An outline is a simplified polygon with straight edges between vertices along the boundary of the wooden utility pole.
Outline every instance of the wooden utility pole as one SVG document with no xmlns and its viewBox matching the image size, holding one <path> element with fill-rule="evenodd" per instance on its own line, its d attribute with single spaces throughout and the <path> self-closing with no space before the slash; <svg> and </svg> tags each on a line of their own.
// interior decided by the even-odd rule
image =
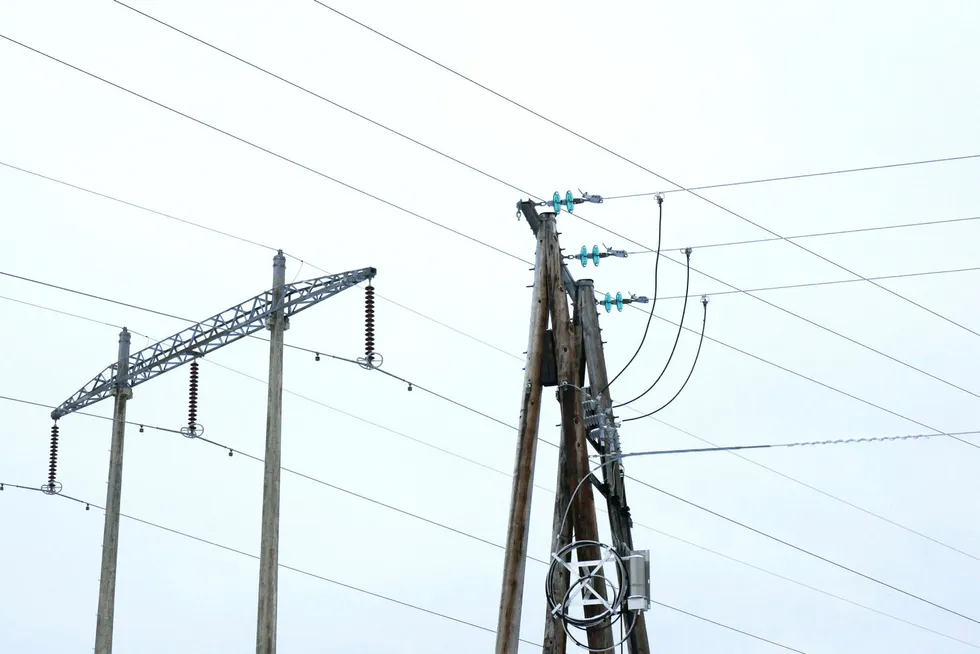
<svg viewBox="0 0 980 654">
<path fill-rule="evenodd" d="M 562 421 L 562 447 L 566 449 L 568 473 L 566 480 L 569 495 L 573 493 L 571 516 L 576 540 L 600 541 L 596 516 L 594 496 L 591 483 L 578 483 L 590 474 L 589 455 L 584 423 L 581 392 L 575 388 L 578 378 L 577 369 L 580 340 L 582 332 L 577 330 L 570 319 L 566 291 L 562 277 L 562 258 L 556 233 L 549 246 L 548 271 L 551 315 L 555 339 L 555 353 L 558 370 L 558 390 Z M 606 625 L 587 630 L 589 648 L 595 650 L 611 649 L 613 644 L 610 626 Z M 599 560 L 602 555 L 597 546 L 579 548 L 580 555 L 589 560 Z M 605 597 L 605 582 L 598 576 L 591 586 L 600 597 Z M 590 605 L 585 607 L 586 618 L 601 613 L 602 607 Z M 546 213 L 541 216 L 542 226 L 554 224 L 554 215 Z"/>
<path fill-rule="evenodd" d="M 114 405 L 106 506 L 97 616 L 95 654 L 111 654 L 112 648 L 115 591 L 119 535 L 124 444 L 127 402 L 133 395 L 128 379 L 131 336 L 125 326 L 119 336 L 117 365 L 113 390 L 115 398 Z"/>
<path fill-rule="evenodd" d="M 504 567 L 495 654 L 516 654 L 518 650 L 533 482 L 542 390 L 541 377 L 544 343 L 548 317 L 547 244 L 554 239 L 554 220 L 549 225 L 538 232 L 528 345 L 518 433 L 517 448 L 505 553 Z"/>
<path fill-rule="evenodd" d="M 578 280 L 577 313 L 581 317 L 585 352 L 591 390 L 592 394 L 601 393 L 598 411 L 607 411 L 612 405 L 596 306 L 593 280 Z M 607 507 L 614 546 L 620 554 L 633 550 L 631 523 L 626 499 L 618 439 L 610 440 L 600 438 L 598 443 L 603 464 L 608 461 L 615 462 L 602 467 L 603 482 L 606 490 Z M 635 615 L 636 622 L 628 641 L 630 654 L 650 654 L 644 613 L 638 611 Z"/>
<path fill-rule="evenodd" d="M 284 332 L 288 327 L 288 320 L 282 307 L 285 289 L 285 258 L 281 250 L 274 258 L 273 293 L 273 307 L 279 307 L 269 318 L 267 327 L 271 330 L 267 412 L 266 442 L 259 572 L 256 648 L 256 654 L 275 654 L 277 637 L 277 609 L 281 452 L 282 401 Z"/>
<path fill-rule="evenodd" d="M 576 283 L 563 262 L 554 213 L 538 214 L 533 201 L 518 204 L 536 237 L 537 245 L 530 331 L 505 558 L 495 654 L 517 654 L 533 476 L 542 385 L 556 385 L 561 411 L 561 434 L 551 550 L 555 553 L 573 541 L 600 541 L 593 488 L 595 484 L 607 497 L 615 548 L 623 556 L 632 552 L 629 517 L 619 472 L 618 440 L 608 452 L 603 437 L 593 443 L 610 466 L 603 468 L 604 484 L 591 475 L 582 390 L 587 367 L 592 389 L 603 390 L 607 383 L 592 281 Z M 566 654 L 567 636 L 562 616 L 555 617 L 548 606 L 542 654 Z M 587 629 L 588 646 L 593 652 L 612 651 L 614 640 L 610 623 L 606 622 Z M 629 641 L 631 654 L 649 654 L 642 612 L 633 614 L 637 621 Z M 556 565 L 551 585 L 555 596 L 564 599 L 570 584 L 570 568 Z M 603 555 L 599 547 L 581 545 L 577 550 L 578 561 L 600 561 Z M 600 597 L 606 597 L 606 580 L 599 575 L 591 580 L 591 592 Z M 558 374 L 549 380 L 542 379 L 542 366 L 547 357 Z M 588 602 L 584 607 L 586 618 L 604 614 L 603 607 Z M 604 389 L 600 410 L 611 407 L 608 389 Z M 569 296 L 575 305 L 574 320 L 569 317 Z M 550 313 L 553 338 L 545 338 Z"/>
</svg>

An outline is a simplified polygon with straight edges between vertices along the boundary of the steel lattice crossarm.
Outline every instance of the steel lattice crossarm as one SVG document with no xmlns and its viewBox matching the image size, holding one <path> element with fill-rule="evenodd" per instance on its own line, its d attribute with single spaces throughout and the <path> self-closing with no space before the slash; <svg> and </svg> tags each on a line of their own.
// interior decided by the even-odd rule
<svg viewBox="0 0 980 654">
<path fill-rule="evenodd" d="M 271 316 L 281 309 L 286 318 L 375 276 L 376 268 L 365 268 L 316 278 L 286 285 L 280 305 L 274 306 L 273 290 L 269 290 L 209 318 L 130 356 L 128 377 L 118 383 L 131 388 L 197 358 L 252 334 L 265 328 Z M 51 417 L 55 420 L 112 396 L 117 385 L 116 372 L 118 364 L 112 364 L 53 411 Z"/>
</svg>

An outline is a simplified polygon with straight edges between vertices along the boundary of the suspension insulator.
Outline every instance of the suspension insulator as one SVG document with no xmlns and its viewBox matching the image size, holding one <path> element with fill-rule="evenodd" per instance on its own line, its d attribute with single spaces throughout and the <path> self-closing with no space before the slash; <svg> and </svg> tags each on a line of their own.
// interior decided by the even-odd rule
<svg viewBox="0 0 980 654">
<path fill-rule="evenodd" d="M 368 365 L 371 365 L 375 357 L 374 338 L 374 318 L 375 290 L 373 286 L 369 284 L 365 289 L 365 358 Z"/>
<path fill-rule="evenodd" d="M 55 488 L 57 471 L 58 445 L 59 429 L 56 422 L 51 429 L 51 434 L 50 457 L 48 479 L 48 488 L 53 490 Z"/>
<path fill-rule="evenodd" d="M 189 395 L 188 410 L 188 427 L 189 431 L 194 432 L 197 428 L 197 407 L 198 387 L 199 365 L 198 360 L 193 360 L 190 365 Z"/>
</svg>

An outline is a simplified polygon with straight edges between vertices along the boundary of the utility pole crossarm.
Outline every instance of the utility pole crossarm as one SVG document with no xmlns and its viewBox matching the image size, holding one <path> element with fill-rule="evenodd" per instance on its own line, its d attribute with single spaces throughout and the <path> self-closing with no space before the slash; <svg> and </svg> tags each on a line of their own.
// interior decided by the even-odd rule
<svg viewBox="0 0 980 654">
<path fill-rule="evenodd" d="M 286 318 L 375 276 L 376 268 L 365 268 L 357 270 L 324 276 L 287 285 L 281 303 L 275 305 L 272 289 L 267 291 L 213 316 L 130 356 L 128 374 L 125 380 L 116 380 L 117 363 L 109 366 L 53 411 L 51 417 L 55 420 L 112 396 L 116 385 L 136 386 L 194 359 L 241 339 L 265 328 L 271 316 L 281 309 Z"/>
</svg>

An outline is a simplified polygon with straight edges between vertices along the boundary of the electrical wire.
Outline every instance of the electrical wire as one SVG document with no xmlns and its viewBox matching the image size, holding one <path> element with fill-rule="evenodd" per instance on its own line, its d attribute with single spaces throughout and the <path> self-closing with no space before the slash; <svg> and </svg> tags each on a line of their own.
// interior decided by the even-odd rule
<svg viewBox="0 0 980 654">
<path fill-rule="evenodd" d="M 835 236 L 891 230 L 961 223 L 980 220 L 980 216 L 955 218 L 887 225 L 881 225 L 862 228 L 857 228 L 805 234 L 785 237 L 786 240 L 794 240 Z M 776 242 L 783 240 L 782 238 L 771 237 L 765 238 L 715 243 L 693 246 L 693 249 L 704 249 Z M 629 251 L 628 255 L 649 254 L 656 251 L 644 249 L 636 251 Z M 857 279 L 847 281 L 863 281 Z M 668 252 L 672 248 L 665 248 Z"/>
<path fill-rule="evenodd" d="M 705 336 L 702 331 L 701 338 L 715 343 L 733 351 L 740 353 L 760 362 L 822 387 L 871 407 L 900 418 L 937 433 L 946 433 L 941 430 L 927 424 L 871 401 L 801 373 L 752 353 L 709 336 Z M 957 437 L 952 438 L 972 447 L 980 449 L 979 446 Z M 660 320 L 676 326 L 679 324 L 661 316 L 654 316 Z M 628 306 L 642 313 L 647 313 L 633 303 Z M 685 326 L 682 328 L 696 334 L 695 330 Z M 597 295 L 601 295 L 600 291 L 596 291 Z"/>
<path fill-rule="evenodd" d="M 655 455 L 719 452 L 739 450 L 817 446 L 879 442 L 887 442 L 948 437 L 955 435 L 971 435 L 980 434 L 980 430 L 971 430 L 969 431 L 951 432 L 943 434 L 920 434 L 895 436 L 837 439 L 818 441 L 808 441 L 788 443 L 764 444 L 729 446 L 722 446 L 706 448 L 694 448 L 623 453 L 618 458 Z"/>
<path fill-rule="evenodd" d="M 255 64 L 241 57 L 219 47 L 205 40 L 191 34 L 175 26 L 124 3 L 119 0 L 115 0 L 116 3 L 123 7 L 141 15 L 159 24 L 185 36 L 201 44 L 225 55 L 250 67 L 274 78 L 316 98 L 366 121 L 376 126 L 402 138 L 429 151 L 439 155 L 470 170 L 519 192 L 539 200 L 542 199 L 515 185 L 465 162 L 442 151 L 432 147 L 399 131 L 393 129 L 381 123 L 315 92 L 284 77 Z M 980 155 L 965 155 L 967 156 L 951 157 L 936 159 L 868 167 L 819 173 L 815 173 L 777 178 L 773 178 L 743 182 L 729 183 L 704 187 L 685 189 L 681 188 L 664 192 L 691 191 L 708 188 L 718 188 L 726 186 L 733 186 L 746 184 L 789 179 L 797 179 L 805 177 L 812 177 L 833 174 L 840 174 L 848 172 L 859 172 L 863 171 L 942 162 L 969 159 L 980 157 Z M 364 24 L 357 21 L 349 16 L 341 13 L 325 4 L 320 2 L 322 6 L 335 12 L 347 19 L 352 21 L 365 28 L 422 57 L 454 74 L 458 75 L 505 100 L 514 103 L 511 100 L 472 80 L 418 52 L 400 43 Z M 789 241 L 796 237 L 783 237 L 771 232 L 775 235 L 773 240 L 785 240 Z M 662 194 L 653 193 L 658 196 L 658 204 L 662 204 L 663 197 Z M 859 277 L 861 281 L 873 282 L 872 278 Z M 658 261 L 659 259 L 660 238 L 658 231 Z M 614 196 L 606 199 L 614 199 L 617 197 L 633 197 L 631 196 Z M 518 104 L 518 106 L 527 111 L 531 111 L 528 108 Z M 535 114 L 540 118 L 547 120 L 543 115 Z M 553 124 L 565 130 L 565 128 L 555 123 Z M 894 293 L 892 290 L 881 287 L 889 292 Z M 647 171 L 659 177 L 661 177 L 652 171 Z M 907 301 L 912 302 L 903 296 L 899 296 Z M 656 301 L 656 289 L 655 291 L 654 304 Z M 574 134 L 580 138 L 585 138 L 580 135 Z M 592 144 L 601 147 L 596 142 Z M 645 330 L 643 340 L 645 340 L 646 334 Z M 810 252 L 816 256 L 821 256 L 814 253 Z M 649 321 L 646 328 L 649 329 Z M 848 271 L 851 274 L 857 274 L 852 272 Z M 940 317 L 939 314 L 934 314 Z"/>
<path fill-rule="evenodd" d="M 687 191 L 698 191 L 768 183 L 809 178 L 840 175 L 930 164 L 967 160 L 980 158 L 980 154 L 968 155 L 877 165 L 856 168 L 842 169 L 820 172 L 757 179 L 690 187 L 686 189 L 680 188 L 651 192 L 645 192 L 622 195 L 602 196 L 605 201 Z"/>
<path fill-rule="evenodd" d="M 2 37 L 16 44 L 31 50 L 36 53 L 72 68 L 87 75 L 154 104 L 228 136 L 276 157 L 312 172 L 332 181 L 336 182 L 350 189 L 379 201 L 387 205 L 405 212 L 413 216 L 452 232 L 464 238 L 478 243 L 505 255 L 531 265 L 528 261 L 507 252 L 478 239 L 418 214 L 377 196 L 364 191 L 291 159 L 223 130 L 149 98 L 75 66 L 7 37 L 0 35 Z M 824 326 L 766 300 L 750 293 L 747 293 L 749 296 L 761 301 L 770 306 L 786 313 L 794 317 L 804 320 L 810 324 L 849 341 L 874 353 L 883 356 L 912 370 L 926 375 L 935 380 L 939 381 L 959 390 L 980 398 L 980 394 L 977 394 L 962 387 L 948 382 L 937 376 L 927 373 L 923 370 L 894 357 L 862 343 Z M 615 232 L 586 219 L 576 214 L 570 214 L 590 224 L 627 240 L 643 247 L 640 243 L 618 234 Z M 930 310 L 872 281 L 871 283 L 881 288 L 934 314 L 948 321 L 953 322 L 941 315 Z M 859 275 L 827 259 L 827 261 L 851 274 L 859 277 L 864 281 L 870 281 L 869 279 Z M 741 292 L 745 292 L 740 289 L 719 279 L 705 273 L 701 273 L 712 279 Z M 825 258 L 795 243 L 793 244 L 821 258 Z M 770 232 L 775 236 L 785 241 L 785 238 L 773 232 Z M 741 217 L 719 205 L 716 205 L 734 215 Z M 977 335 L 980 336 L 980 333 L 968 330 Z M 668 257 L 670 261 L 678 262 Z M 963 326 L 954 322 L 958 326 Z M 702 197 L 694 193 L 698 197 Z M 705 198 L 701 198 L 710 201 Z"/>
<path fill-rule="evenodd" d="M 708 508 L 628 475 L 624 475 L 626 478 L 671 498 L 710 514 L 752 532 L 765 538 L 862 578 L 906 596 L 976 624 L 980 624 L 980 620 L 971 617 L 888 583 L 827 558 L 756 528 L 721 514 Z"/>
<path fill-rule="evenodd" d="M 489 633 L 495 634 L 496 630 L 471 622 L 384 595 L 359 587 L 332 579 L 303 569 L 279 563 L 280 568 L 294 572 L 354 591 L 461 624 Z M 257 560 L 259 559 L 258 555 L 253 554 L 172 528 L 125 513 L 120 513 L 121 517 L 179 536 Z M 734 631 L 751 638 L 767 642 L 791 651 L 800 651 L 753 634 L 656 600 L 657 605 L 728 630 Z M 93 507 L 99 510 L 105 510 L 103 506 L 59 493 L 56 497 Z M 541 644 L 521 638 L 520 642 L 540 648 Z M 37 489 L 9 484 L 10 486 L 32 491 Z"/>
<path fill-rule="evenodd" d="M 237 240 L 252 244 L 275 252 L 279 249 L 215 229 L 206 225 L 185 219 L 162 212 L 107 194 L 4 162 L 0 160 L 0 165 L 11 169 L 125 205 L 176 221 L 191 226 L 230 237 Z M 376 297 L 416 315 L 507 356 L 519 361 L 524 361 L 521 357 L 428 315 L 380 294 L 376 294 Z M 308 265 L 326 274 L 332 274 L 329 270 L 305 261 Z M 300 261 L 304 260 L 286 251 L 284 254 Z"/>
<path fill-rule="evenodd" d="M 688 303 L 690 283 L 690 254 L 688 251 L 687 256 L 688 265 L 687 269 L 683 307 L 674 343 L 667 359 L 660 373 L 647 389 L 632 399 L 620 404 L 614 404 L 611 408 L 618 408 L 625 407 L 640 399 L 650 392 L 662 378 L 666 372 L 672 360 L 677 348 L 683 330 L 680 326 L 684 324 Z M 647 329 L 648 329 L 654 312 L 652 307 L 647 322 Z"/>
<path fill-rule="evenodd" d="M 654 289 L 650 316 L 647 321 L 641 340 L 636 350 L 633 355 L 622 369 L 606 385 L 597 395 L 602 396 L 611 386 L 630 366 L 639 354 L 646 340 L 655 310 L 658 297 L 659 263 L 660 259 L 660 247 L 662 239 L 663 205 L 663 197 L 659 195 L 657 199 L 658 205 L 657 255 L 655 260 L 654 275 Z M 690 252 L 687 252 L 688 262 L 688 267 L 690 264 Z"/>
<path fill-rule="evenodd" d="M 66 65 L 70 66 L 70 64 L 65 64 L 65 62 L 61 62 L 61 61 L 49 56 L 50 55 L 43 55 L 48 57 L 50 57 L 48 58 L 54 59 L 60 63 L 62 63 Z M 7 38 L 9 37 L 5 37 L 3 37 L 8 39 L 6 40 L 9 40 L 13 42 L 19 44 L 17 45 L 22 45 L 24 44 L 20 44 L 15 41 L 12 41 L 14 40 Z M 33 49 L 33 48 L 29 48 L 40 54 L 44 54 L 45 53 L 41 53 L 38 51 Z M 755 357 L 755 355 L 749 355 L 752 356 L 755 358 L 759 358 L 760 357 Z M 890 411 L 888 412 L 893 413 L 895 412 L 891 412 Z M 24 47 L 28 47 L 30 46 L 26 46 Z M 79 69 L 75 68 L 78 70 L 81 70 Z M 144 96 L 140 96 L 138 97 L 142 97 Z M 795 373 L 793 374 L 797 374 L 799 373 Z M 821 385 L 825 385 L 823 384 L 821 383 Z M 783 368 L 784 370 L 786 369 L 784 368 Z M 84 72 L 86 71 L 81 71 Z M 102 78 L 97 78 L 100 79 Z M 493 246 L 488 246 L 491 247 Z M 93 77 L 95 77 L 94 75 Z M 104 79 L 103 81 L 105 81 Z M 183 115 L 182 113 L 181 115 Z M 712 340 L 714 340 L 713 338 Z M 854 397 L 853 395 L 852 397 Z M 888 411 L 887 409 L 886 411 Z M 111 85 L 111 82 L 110 83 Z"/>
<path fill-rule="evenodd" d="M 845 280 L 836 280 L 764 287 L 749 289 L 742 291 L 732 290 L 711 292 L 712 297 L 740 293 L 751 293 L 782 290 L 789 290 L 859 282 L 863 280 L 847 279 Z M 903 279 L 924 276 L 972 272 L 980 271 L 980 266 L 964 268 L 928 271 L 871 277 L 868 279 L 882 280 Z M 670 300 L 683 299 L 686 295 L 660 297 L 662 301 Z"/>
<path fill-rule="evenodd" d="M 382 203 L 401 212 L 457 235 L 465 239 L 491 249 L 509 258 L 532 265 L 532 263 L 493 245 L 401 206 L 286 156 L 176 109 L 67 62 L 0 33 L 1 38 L 108 85 L 210 129 L 276 158 L 305 170 L 364 196 Z"/>
<path fill-rule="evenodd" d="M 456 234 L 471 241 L 481 244 L 500 253 L 529 265 L 534 265 L 528 261 L 466 234 L 406 209 L 385 199 L 352 186 L 289 158 L 188 115 L 117 84 L 15 40 L 0 34 L 0 38 L 3 38 L 13 43 L 95 79 L 108 84 L 116 88 L 195 122 L 280 159 L 314 173 L 373 199 Z M 829 333 L 845 339 L 852 343 L 906 367 L 980 399 L 980 395 L 925 371 L 895 357 L 886 354 L 859 341 L 802 316 L 751 293 L 746 294 L 776 309 L 806 322 Z M 646 246 L 574 213 L 571 215 L 587 223 L 620 237 L 641 247 Z M 699 273 L 730 288 L 745 292 L 733 285 L 695 269 Z M 681 263 L 667 256 L 668 261 L 680 264 Z M 858 276 L 847 268 L 843 269 L 850 274 Z M 780 236 L 773 232 L 773 236 Z M 798 247 L 804 247 L 794 243 Z M 865 281 L 869 281 L 865 278 L 861 277 Z M 881 288 L 885 288 L 873 282 Z"/>
<path fill-rule="evenodd" d="M 126 420 L 125 424 L 153 430 L 177 434 L 181 434 L 180 429 L 172 429 L 153 425 L 136 421 Z M 56 409 L 56 406 L 25 400 L 4 395 L 0 395 L 0 400 L 8 401 L 48 409 Z M 112 421 L 112 417 L 82 411 L 78 411 L 74 414 L 105 420 Z"/>
<path fill-rule="evenodd" d="M 669 533 L 649 526 L 639 522 L 634 522 L 635 525 L 651 532 L 696 548 L 778 578 L 838 600 L 936 635 L 980 649 L 979 646 L 893 615 L 804 583 L 706 547 L 678 537 Z M 387 428 L 350 414 L 345 414 L 351 417 L 386 430 L 446 454 L 497 473 L 507 478 L 512 478 L 512 474 L 507 472 L 432 445 L 396 431 Z M 430 521 L 414 514 L 375 501 L 357 494 L 353 494 L 354 496 L 415 518 L 441 526 L 453 532 L 458 532 L 499 548 L 500 546 L 451 527 Z M 0 399 L 53 410 L 54 406 L 0 395 Z M 334 488 L 334 486 L 316 478 L 310 477 L 300 472 L 283 468 L 291 473 Z M 84 412 L 75 412 L 79 415 L 107 420 L 112 418 Z M 5 485 L 35 491 L 40 489 L 32 487 L 10 484 L 3 482 L 0 487 Z M 210 444 L 226 448 L 230 451 L 237 451 L 227 446 L 202 438 L 198 438 Z M 536 488 L 554 495 L 555 490 L 536 484 Z M 145 425 L 150 428 L 173 433 L 181 433 L 175 430 Z M 537 562 L 545 563 L 533 557 L 527 557 Z M 327 405 L 311 400 L 328 408 L 335 410 Z M 254 379 L 258 379 L 243 373 L 239 373 Z M 139 424 L 128 420 L 127 424 Z M 347 492 L 346 489 L 337 488 L 342 492 Z M 253 455 L 241 453 L 249 458 Z M 63 494 L 61 496 L 74 499 Z M 600 512 L 603 509 L 596 507 Z"/>
<path fill-rule="evenodd" d="M 245 59 L 206 40 L 194 35 L 160 19 L 124 3 L 119 0 L 114 0 L 116 4 L 128 9 L 216 51 L 305 93 L 349 114 L 366 121 L 373 125 L 423 148 L 496 182 L 515 190 L 524 195 L 532 196 L 529 192 L 515 185 L 478 168 L 427 144 L 392 128 L 366 115 L 341 104 L 310 89 Z"/>
<path fill-rule="evenodd" d="M 642 415 L 623 419 L 622 423 L 643 419 L 651 416 L 661 411 L 669 406 L 682 392 L 692 377 L 695 368 L 702 348 L 706 326 L 707 307 L 708 303 L 706 297 L 703 301 L 703 319 L 700 338 L 697 350 L 692 365 L 688 374 L 683 383 L 674 395 L 665 403 L 658 408 Z"/>
<path fill-rule="evenodd" d="M 732 456 L 737 456 L 755 465 L 837 501 L 849 506 L 922 538 L 973 559 L 980 560 L 978 557 L 925 534 L 846 500 L 777 470 L 742 456 L 735 452 L 731 452 Z M 875 404 L 842 390 L 824 383 L 741 349 L 708 336 L 708 339 L 727 348 L 750 357 L 805 380 L 823 387 L 850 398 L 914 423 L 938 433 L 944 433 L 935 428 Z M 448 450 L 439 447 L 371 421 L 359 417 L 305 396 L 299 396 L 312 402 L 320 404 L 325 407 L 384 430 L 389 431 L 399 436 L 449 455 L 502 474 L 506 474 L 496 469 Z M 714 444 L 691 433 L 664 422 L 657 417 L 651 418 L 692 437 L 710 444 Z M 454 402 L 455 404 L 477 414 L 490 418 L 486 414 L 470 407 Z M 499 419 L 491 418 L 495 422 L 513 429 L 514 427 Z M 542 439 L 538 440 L 553 447 L 557 447 L 555 443 Z M 675 326 L 681 325 L 658 316 L 662 320 Z M 110 302 L 115 301 L 99 296 L 92 296 Z M 63 287 L 59 288 L 68 292 L 75 291 Z M 135 308 L 144 309 L 135 305 L 130 305 Z M 312 350 L 302 348 L 306 353 Z M 962 440 L 967 444 L 972 444 L 968 441 Z M 440 395 L 444 399 L 449 399 Z M 26 280 L 29 278 L 20 278 Z"/>
<path fill-rule="evenodd" d="M 789 240 L 772 230 L 698 193 L 692 188 L 688 188 L 641 164 L 551 119 L 457 71 L 375 29 L 341 12 L 319 0 L 312 0 L 321 6 L 402 48 L 424 59 L 450 73 L 478 87 L 502 100 L 603 151 L 638 169 L 648 173 L 677 188 L 707 203 L 812 255 L 850 274 L 863 280 L 908 303 L 976 336 L 980 336 L 980 333 L 896 292 L 868 279 L 852 270 L 794 241 Z M 973 158 L 973 154 L 963 158 Z"/>
<path fill-rule="evenodd" d="M 495 635 L 496 630 L 401 600 L 333 579 L 299 568 L 279 563 L 278 567 L 354 591 L 461 624 Z M 248 552 L 197 536 L 125 513 L 120 513 L 121 517 L 176 535 L 250 558 L 259 560 L 259 556 Z M 92 502 L 88 502 L 65 494 L 59 494 L 55 496 L 104 511 L 104 507 Z M 520 641 L 539 648 L 543 645 L 526 639 L 520 639 Z M 37 490 L 27 487 L 18 487 L 28 490 Z"/>
</svg>

